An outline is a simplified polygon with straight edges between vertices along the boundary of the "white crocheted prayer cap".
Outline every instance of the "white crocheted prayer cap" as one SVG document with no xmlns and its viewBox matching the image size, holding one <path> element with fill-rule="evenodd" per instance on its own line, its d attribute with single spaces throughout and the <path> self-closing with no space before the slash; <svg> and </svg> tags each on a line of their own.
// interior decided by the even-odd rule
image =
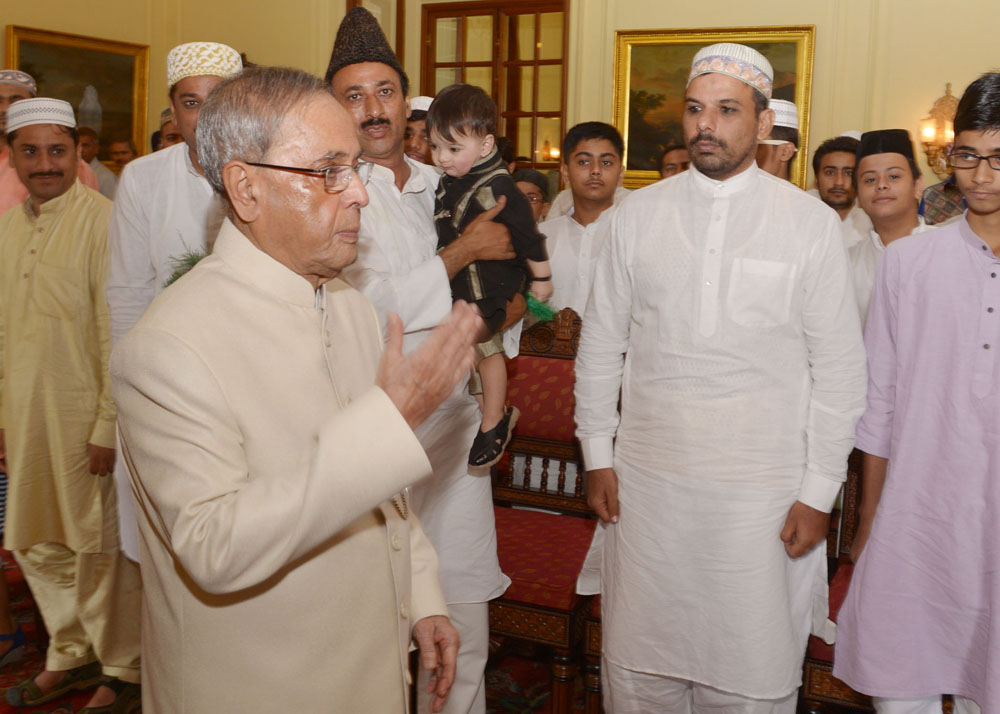
<svg viewBox="0 0 1000 714">
<path fill-rule="evenodd" d="M 33 77 L 27 73 L 14 69 L 4 69 L 0 71 L 0 84 L 4 84 L 21 87 L 29 91 L 32 96 L 37 95 L 37 86 Z"/>
<path fill-rule="evenodd" d="M 225 78 L 237 74 L 242 68 L 242 61 L 238 52 L 227 45 L 210 42 L 191 42 L 174 47 L 167 55 L 167 84 L 171 88 L 179 81 L 187 77 L 208 75 Z"/>
<path fill-rule="evenodd" d="M 687 84 L 697 77 L 709 73 L 720 73 L 729 75 L 753 87 L 770 99 L 772 93 L 774 73 L 770 62 L 759 52 L 748 46 L 732 43 L 719 43 L 702 48 L 695 56 Z"/>
<path fill-rule="evenodd" d="M 434 98 L 427 96 L 418 96 L 410 99 L 410 107 L 411 111 L 428 111 L 431 104 Z"/>
<path fill-rule="evenodd" d="M 27 126 L 39 124 L 56 124 L 72 128 L 76 127 L 75 115 L 72 106 L 66 101 L 50 98 L 31 98 L 14 102 L 7 110 L 7 134 Z"/>
<path fill-rule="evenodd" d="M 776 99 L 769 100 L 769 108 L 774 111 L 775 116 L 774 125 L 799 130 L 799 120 L 796 105 L 792 102 L 786 100 Z"/>
</svg>

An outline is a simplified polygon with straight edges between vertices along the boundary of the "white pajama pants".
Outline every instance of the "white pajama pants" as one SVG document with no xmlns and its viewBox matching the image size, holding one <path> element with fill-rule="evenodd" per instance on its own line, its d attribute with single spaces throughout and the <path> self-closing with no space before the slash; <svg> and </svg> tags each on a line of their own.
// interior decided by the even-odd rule
<svg viewBox="0 0 1000 714">
<path fill-rule="evenodd" d="M 904 699 L 873 697 L 873 701 L 877 714 L 943 714 L 942 696 L 938 696 L 914 699 Z M 954 696 L 954 714 L 980 714 L 980 707 L 972 700 L 964 697 Z"/>
<path fill-rule="evenodd" d="M 655 674 L 634 671 L 615 665 L 602 658 L 602 675 L 603 703 L 606 714 L 795 714 L 798 692 L 794 692 L 781 699 L 769 700 L 753 699 L 726 692 L 698 683 Z"/>
<path fill-rule="evenodd" d="M 485 714 L 486 709 L 485 692 L 485 667 L 488 656 L 489 636 L 488 603 L 448 604 L 449 618 L 460 634 L 460 647 L 457 658 L 456 678 L 441 714 Z M 421 668 L 417 681 L 417 714 L 427 714 L 431 711 L 430 706 L 431 698 L 426 691 L 430 676 L 429 672 Z"/>
</svg>

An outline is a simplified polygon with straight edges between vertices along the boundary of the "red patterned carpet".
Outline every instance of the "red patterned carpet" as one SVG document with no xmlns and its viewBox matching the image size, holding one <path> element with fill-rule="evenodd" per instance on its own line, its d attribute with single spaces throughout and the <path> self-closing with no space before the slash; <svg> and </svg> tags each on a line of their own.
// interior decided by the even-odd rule
<svg viewBox="0 0 1000 714">
<path fill-rule="evenodd" d="M 80 708 L 90 699 L 90 694 L 85 692 L 55 700 L 38 707 L 11 707 L 3 696 L 7 689 L 40 670 L 44 664 L 44 658 L 38 648 L 34 610 L 33 603 L 23 577 L 8 551 L 0 550 L 3 574 L 8 586 L 12 616 L 25 632 L 28 641 L 25 658 L 19 662 L 11 664 L 0 671 L 0 714 L 33 714 L 37 712 L 48 712 L 60 706 L 68 706 L 72 709 Z"/>
</svg>

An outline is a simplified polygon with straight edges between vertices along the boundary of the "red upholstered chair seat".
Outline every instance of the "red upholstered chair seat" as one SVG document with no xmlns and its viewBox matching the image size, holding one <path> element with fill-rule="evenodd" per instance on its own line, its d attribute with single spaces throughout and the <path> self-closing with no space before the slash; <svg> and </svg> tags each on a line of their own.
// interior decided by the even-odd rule
<svg viewBox="0 0 1000 714">
<path fill-rule="evenodd" d="M 523 354 L 508 362 L 508 404 L 517 407 L 521 414 L 514 431 L 515 435 L 558 442 L 573 442 L 575 431 L 573 416 L 575 405 L 573 393 L 574 383 L 574 360 L 541 357 Z"/>
<path fill-rule="evenodd" d="M 854 567 L 853 563 L 843 563 L 838 566 L 833 579 L 830 584 L 829 597 L 830 620 L 836 622 L 847 593 Z M 827 644 L 814 635 L 809 638 L 808 656 L 814 659 L 832 663 L 834 646 Z"/>
<path fill-rule="evenodd" d="M 511 579 L 512 583 L 503 597 L 508 600 L 563 610 L 573 610 L 580 598 L 575 592 L 576 579 L 581 569 L 596 526 L 596 520 L 566 515 L 556 515 L 495 505 L 499 557 L 501 568 Z"/>
</svg>

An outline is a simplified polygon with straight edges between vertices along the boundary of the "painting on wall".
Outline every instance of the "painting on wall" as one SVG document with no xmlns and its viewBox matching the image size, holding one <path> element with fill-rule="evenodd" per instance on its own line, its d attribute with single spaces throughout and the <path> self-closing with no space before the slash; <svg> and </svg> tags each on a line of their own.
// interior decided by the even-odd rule
<svg viewBox="0 0 1000 714">
<path fill-rule="evenodd" d="M 141 154 L 146 147 L 145 130 L 146 126 L 148 72 L 148 46 L 9 25 L 6 29 L 6 66 L 27 72 L 36 80 L 39 95 L 65 100 L 73 106 L 79 126 L 90 126 L 101 138 L 101 148 L 98 158 L 109 162 L 108 147 L 112 141 L 130 138 Z"/>
<path fill-rule="evenodd" d="M 803 188 L 807 171 L 810 107 L 815 34 L 815 26 L 801 26 L 667 30 L 619 31 L 616 35 L 614 101 L 614 122 L 626 141 L 626 187 L 635 188 L 658 180 L 658 160 L 667 146 L 682 143 L 681 119 L 684 106 L 684 93 L 694 54 L 704 46 L 720 42 L 734 42 L 747 45 L 761 52 L 771 63 L 775 73 L 773 98 L 792 100 L 798 108 L 800 125 L 800 147 L 792 167 L 791 180 Z"/>
</svg>

